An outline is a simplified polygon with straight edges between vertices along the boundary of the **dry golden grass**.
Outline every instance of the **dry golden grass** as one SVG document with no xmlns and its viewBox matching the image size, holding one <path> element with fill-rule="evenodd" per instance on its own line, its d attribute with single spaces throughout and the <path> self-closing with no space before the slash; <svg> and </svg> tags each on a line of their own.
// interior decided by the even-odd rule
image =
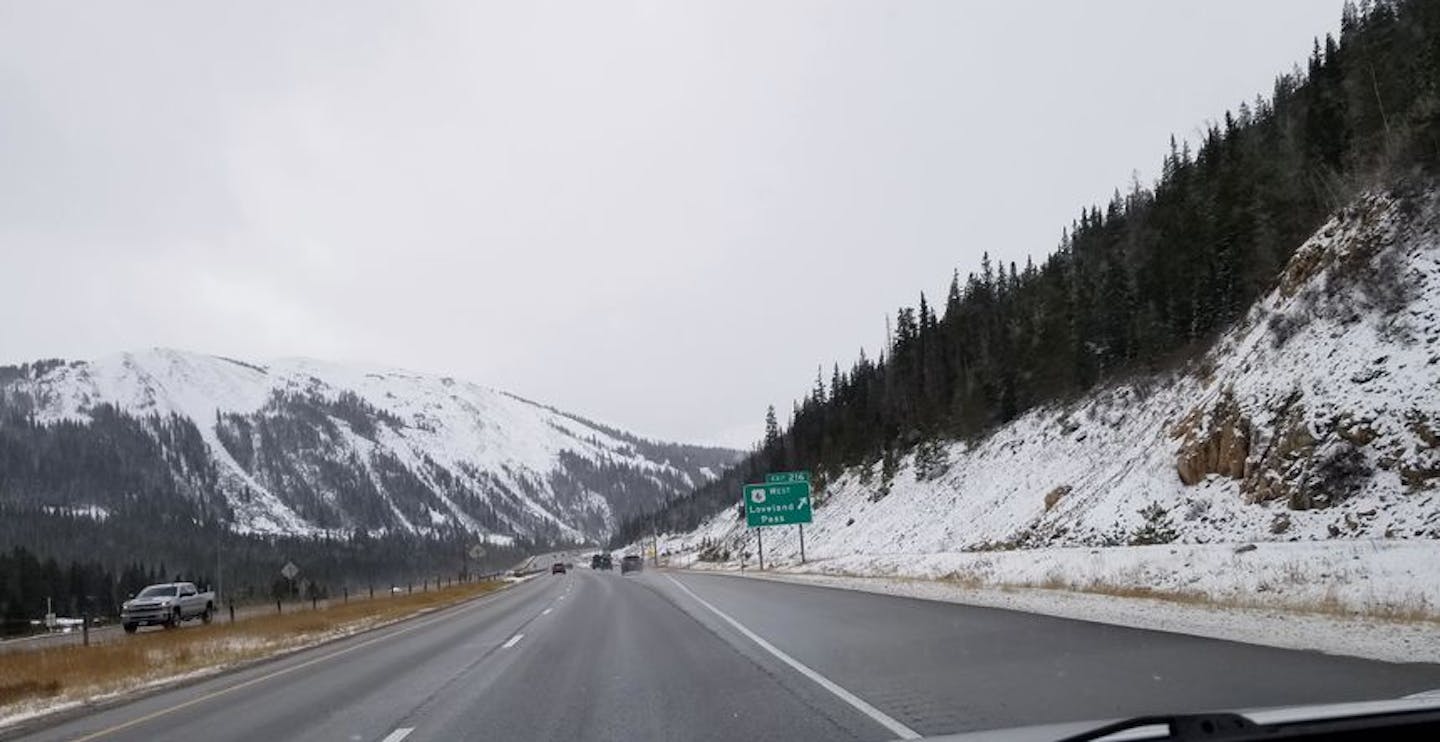
<svg viewBox="0 0 1440 742">
<path fill-rule="evenodd" d="M 1401 623 L 1440 623 L 1440 613 L 1421 599 L 1378 604 L 1357 608 L 1344 603 L 1331 593 L 1320 600 L 1306 599 L 1287 599 L 1277 595 L 1259 595 L 1247 597 L 1229 596 L 1215 596 L 1201 591 L 1156 589 L 1143 586 L 1097 582 L 1078 585 L 1051 578 L 1038 585 L 1005 586 L 1013 588 L 1034 588 L 1096 594 L 1125 598 L 1147 599 L 1189 605 L 1276 611 L 1355 619 L 1369 619 Z"/>
<path fill-rule="evenodd" d="M 1421 623 L 1440 624 L 1440 609 L 1419 597 L 1369 605 L 1361 608 L 1346 604 L 1332 591 L 1319 599 L 1288 598 L 1274 593 L 1262 593 L 1246 597 L 1232 596 L 1217 596 L 1198 590 L 1158 589 L 1139 585 L 1094 581 L 1086 583 L 1072 582 L 1055 573 L 1049 574 L 1037 582 L 1029 583 L 996 582 L 970 572 L 956 570 L 936 580 L 967 589 L 992 589 L 1011 594 L 1026 590 L 1045 590 L 1095 594 L 1124 598 L 1157 600 L 1172 603 L 1206 607 L 1277 611 L 1300 614 L 1309 614 L 1348 619 L 1376 620 L 1399 623 Z M 868 578 L 872 575 L 837 571 L 838 576 Z M 928 582 L 923 578 L 886 577 L 915 582 Z"/>
<path fill-rule="evenodd" d="M 357 599 L 312 611 L 307 607 L 280 614 L 258 614 L 229 623 L 220 619 L 208 626 L 190 626 L 174 630 L 148 631 L 88 647 L 74 645 L 0 654 L 0 718 L 41 700 L 61 696 L 66 700 L 78 700 L 196 671 L 236 664 L 403 619 L 419 612 L 449 606 L 501 588 L 502 582 L 481 582 L 414 594 Z"/>
</svg>

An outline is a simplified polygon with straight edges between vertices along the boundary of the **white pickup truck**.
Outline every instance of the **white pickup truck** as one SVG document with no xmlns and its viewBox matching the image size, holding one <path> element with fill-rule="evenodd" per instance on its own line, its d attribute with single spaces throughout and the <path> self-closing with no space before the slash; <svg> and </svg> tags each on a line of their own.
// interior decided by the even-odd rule
<svg viewBox="0 0 1440 742">
<path fill-rule="evenodd" d="M 199 618 L 207 624 L 213 620 L 215 595 L 210 591 L 199 592 L 192 582 L 174 582 L 147 586 L 131 599 L 123 603 L 121 613 L 121 623 L 125 633 L 134 633 L 141 625 L 160 625 L 170 628 L 178 627 L 183 621 Z"/>
</svg>

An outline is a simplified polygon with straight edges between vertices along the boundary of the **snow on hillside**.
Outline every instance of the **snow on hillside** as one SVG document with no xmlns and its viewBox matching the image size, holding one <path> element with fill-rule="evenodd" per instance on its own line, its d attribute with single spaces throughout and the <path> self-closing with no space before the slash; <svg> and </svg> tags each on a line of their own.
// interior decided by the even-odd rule
<svg viewBox="0 0 1440 742">
<path fill-rule="evenodd" d="M 580 463 L 628 471 L 651 482 L 657 490 L 675 494 L 708 477 L 712 467 L 729 463 L 723 455 L 681 467 L 644 449 L 647 443 L 481 385 L 387 368 L 342 365 L 305 359 L 282 359 L 262 365 L 175 350 L 155 349 L 116 355 L 93 361 L 49 364 L 39 376 L 13 381 L 7 389 L 31 399 L 36 422 L 89 421 L 94 406 L 106 402 L 137 418 L 178 416 L 193 422 L 216 464 L 220 485 L 235 515 L 234 527 L 243 531 L 307 533 L 321 528 L 293 507 L 288 478 L 299 477 L 303 489 L 318 491 L 326 506 L 342 511 L 345 494 L 319 480 L 330 460 L 359 469 L 388 501 L 390 516 L 402 529 L 419 530 L 452 524 L 502 540 L 534 530 L 519 521 L 547 522 L 559 538 L 582 539 L 601 537 L 618 519 L 614 505 L 625 493 L 607 492 L 588 480 L 570 501 L 559 501 L 553 479 Z M 328 460 L 300 462 L 267 479 L 254 461 L 237 461 L 250 446 L 265 443 L 251 428 L 287 414 L 320 431 Z M 407 510 L 379 465 L 394 462 L 428 489 L 427 506 Z M 476 519 L 475 508 L 455 502 L 457 493 L 505 500 L 509 509 L 488 526 Z M 319 406 L 329 422 L 291 411 L 293 399 Z M 353 408 L 348 416 L 335 411 L 346 405 Z"/>
<path fill-rule="evenodd" d="M 878 467 L 848 469 L 817 496 L 815 522 L 805 531 L 807 557 L 847 570 L 934 576 L 975 557 L 959 554 L 1050 547 L 1098 547 L 1150 543 L 1202 544 L 1350 539 L 1440 539 L 1440 228 L 1440 206 L 1435 195 L 1408 198 L 1369 194 L 1325 224 L 1294 256 L 1276 289 L 1198 363 L 1183 373 L 1126 380 L 1065 406 L 1035 409 L 976 443 L 948 443 L 943 474 L 917 480 L 914 455 L 906 456 L 886 493 Z M 661 551 L 731 562 L 755 547 L 733 509 L 719 513 L 692 533 L 669 535 L 660 544 Z M 773 528 L 764 533 L 767 563 L 795 563 L 799 545 L 796 528 Z M 1054 578 L 1073 583 L 1072 563 L 1048 564 Z M 1011 561 L 1036 561 L 1021 551 Z"/>
<path fill-rule="evenodd" d="M 410 423 L 403 435 L 432 457 L 450 463 L 468 462 L 490 470 L 507 465 L 541 472 L 554 467 L 559 451 L 574 451 L 592 458 L 605 451 L 623 449 L 624 443 L 598 431 L 585 430 L 601 442 L 581 441 L 563 430 L 579 426 L 571 419 L 487 387 L 391 369 L 356 367 L 305 359 L 281 359 L 261 367 L 238 361 L 166 349 L 123 353 L 87 363 L 63 367 L 35 384 L 48 403 L 40 409 L 39 420 L 86 419 L 89 407 L 105 401 L 138 415 L 175 413 L 197 422 L 213 421 L 218 412 L 257 413 L 276 392 L 315 393 L 332 401 L 348 390 L 372 405 Z M 656 463 L 634 458 L 636 465 L 657 467 Z"/>
</svg>

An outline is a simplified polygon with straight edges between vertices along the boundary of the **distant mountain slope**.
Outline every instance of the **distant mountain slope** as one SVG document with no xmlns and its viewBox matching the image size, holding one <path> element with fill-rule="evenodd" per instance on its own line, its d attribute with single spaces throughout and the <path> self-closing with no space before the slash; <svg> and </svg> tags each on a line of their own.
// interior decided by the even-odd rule
<svg viewBox="0 0 1440 742">
<path fill-rule="evenodd" d="M 295 534 L 340 531 L 435 533 L 457 529 L 504 539 L 601 539 L 610 534 L 618 520 L 646 511 L 712 477 L 739 457 L 729 450 L 651 442 L 496 390 L 450 378 L 294 358 L 262 364 L 158 348 L 91 361 L 48 361 L 0 369 L 0 503 L 105 517 L 116 513 L 225 522 L 239 531 Z"/>
<path fill-rule="evenodd" d="M 1133 376 L 1067 404 L 1039 407 L 974 442 L 919 446 L 899 459 L 891 478 L 874 466 L 849 467 L 825 486 L 806 538 L 810 558 L 1182 542 L 1288 541 L 1337 538 L 1440 539 L 1440 189 L 1365 195 L 1325 224 L 1291 258 L 1275 290 L 1258 302 L 1214 348 L 1184 372 Z M 661 548 L 727 560 L 741 554 L 747 534 L 733 509 L 726 509 L 691 532 L 668 537 Z M 765 536 L 767 557 L 776 561 L 799 558 L 795 529 L 777 528 Z"/>
</svg>

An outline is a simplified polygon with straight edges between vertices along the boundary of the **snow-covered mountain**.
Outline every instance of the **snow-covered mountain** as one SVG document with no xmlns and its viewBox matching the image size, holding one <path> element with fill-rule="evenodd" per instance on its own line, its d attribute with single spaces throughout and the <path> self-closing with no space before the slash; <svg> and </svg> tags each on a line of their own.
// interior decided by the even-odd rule
<svg viewBox="0 0 1440 742">
<path fill-rule="evenodd" d="M 500 391 L 451 378 L 298 359 L 258 363 L 157 348 L 89 361 L 48 361 L 0 369 L 0 503 L 103 517 L 117 510 L 155 513 L 169 508 L 187 518 L 223 520 L 238 531 L 295 534 L 341 531 L 430 533 L 457 528 L 503 541 L 513 537 L 578 540 L 605 538 L 620 519 L 639 513 L 713 476 L 739 456 L 733 451 L 653 442 Z"/>
<path fill-rule="evenodd" d="M 1323 225 L 1294 255 L 1274 290 L 1192 367 L 1168 374 L 1126 379 L 1066 405 L 1036 408 L 975 443 L 947 442 L 920 465 L 912 450 L 889 483 L 874 466 L 849 468 L 824 486 L 805 536 L 811 559 L 1128 544 L 1319 540 L 1337 538 L 1440 539 L 1440 194 L 1433 192 L 1367 194 Z M 690 533 L 670 535 L 661 548 L 729 561 L 746 548 L 743 521 L 727 508 Z M 764 535 L 767 558 L 779 562 L 798 558 L 797 529 L 777 528 Z"/>
</svg>

